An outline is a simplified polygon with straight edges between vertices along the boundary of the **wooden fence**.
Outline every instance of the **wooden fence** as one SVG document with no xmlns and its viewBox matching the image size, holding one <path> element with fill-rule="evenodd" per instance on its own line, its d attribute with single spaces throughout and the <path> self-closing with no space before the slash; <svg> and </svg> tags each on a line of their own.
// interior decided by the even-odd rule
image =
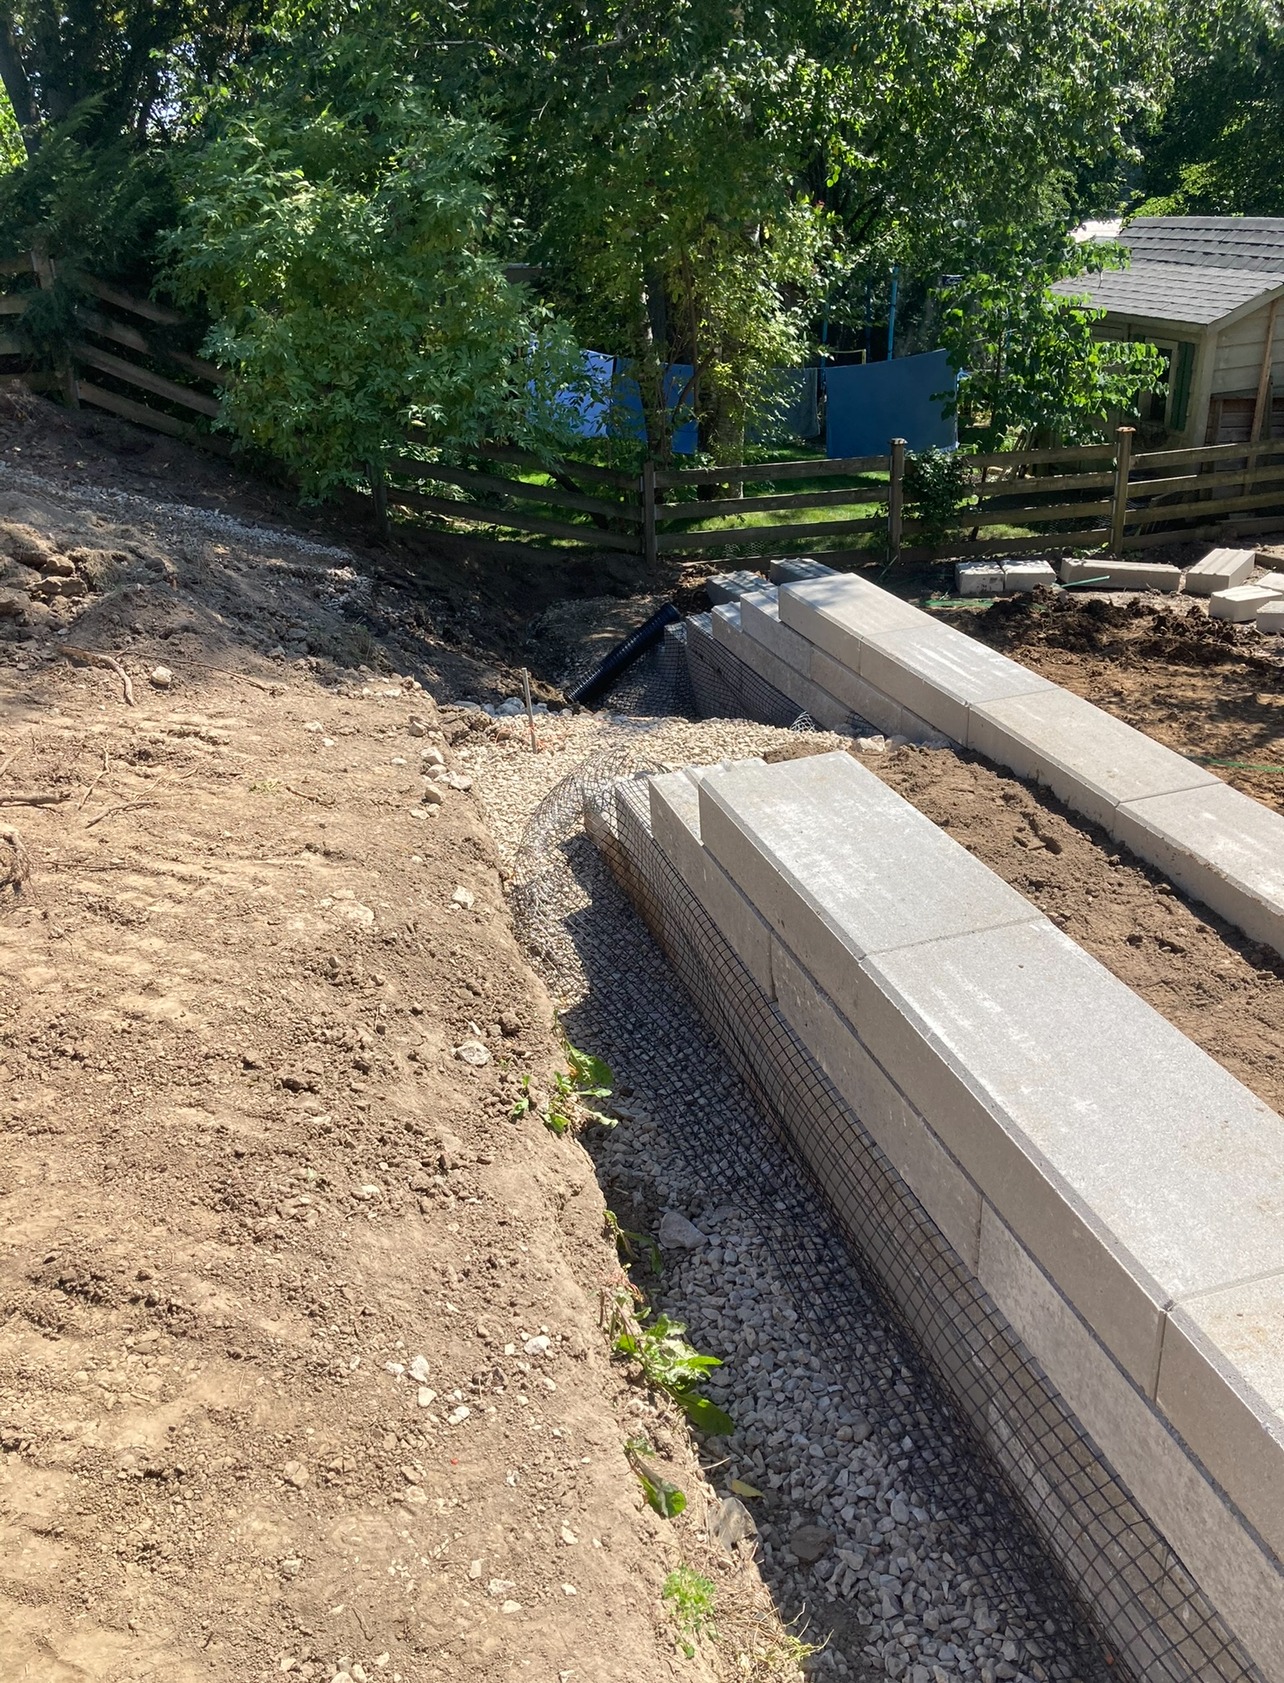
<svg viewBox="0 0 1284 1683">
<path fill-rule="evenodd" d="M 1066 546 L 1119 553 L 1185 538 L 1221 540 L 1284 524 L 1284 439 L 1169 450 L 1134 450 L 1134 433 L 1123 427 L 1110 444 L 966 456 L 967 482 L 954 527 L 943 543 L 905 499 L 906 446 L 891 439 L 887 454 L 851 459 L 745 463 L 713 468 L 648 464 L 633 474 L 582 461 L 546 462 L 512 447 L 492 446 L 464 466 L 434 461 L 425 439 L 408 430 L 405 451 L 369 478 L 371 515 L 384 527 L 394 510 L 424 523 L 441 543 L 493 548 L 544 558 L 611 552 L 648 562 L 809 550 L 834 557 L 884 555 L 891 561 L 1026 553 Z M 82 282 L 94 302 L 76 307 L 77 336 L 55 373 L 36 371 L 18 323 L 40 291 L 54 284 L 54 266 L 30 254 L 0 264 L 0 311 L 18 331 L 0 332 L 0 368 L 36 387 L 56 390 L 68 404 L 97 407 L 136 424 L 225 453 L 232 445 L 209 425 L 219 415 L 222 371 L 193 353 L 191 325 L 169 308 L 93 280 Z"/>
</svg>

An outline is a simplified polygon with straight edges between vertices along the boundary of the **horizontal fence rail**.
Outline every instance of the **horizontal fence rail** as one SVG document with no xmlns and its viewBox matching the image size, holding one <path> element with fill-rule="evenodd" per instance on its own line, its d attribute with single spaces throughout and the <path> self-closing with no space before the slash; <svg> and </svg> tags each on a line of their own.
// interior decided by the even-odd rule
<svg viewBox="0 0 1284 1683">
<path fill-rule="evenodd" d="M 968 455 L 959 504 L 944 538 L 907 496 L 905 441 L 892 439 L 885 455 L 686 467 L 648 462 L 639 473 L 578 460 L 547 461 L 513 445 L 494 443 L 464 461 L 438 462 L 428 440 L 412 426 L 405 434 L 405 452 L 368 472 L 371 508 L 382 529 L 391 515 L 427 524 L 436 540 L 548 558 L 606 552 L 691 565 L 706 557 L 804 547 L 832 556 L 883 554 L 891 561 L 1039 552 L 1055 547 L 1119 553 L 1188 538 L 1218 540 L 1284 525 L 1284 439 L 1133 451 L 1133 431 L 1123 427 L 1109 443 Z M 84 276 L 75 313 L 78 333 L 54 371 L 39 369 L 22 321 L 34 297 L 55 283 L 55 266 L 35 252 L 0 261 L 0 375 L 226 455 L 233 445 L 210 426 L 219 417 L 226 372 L 196 353 L 194 325 L 168 306 Z"/>
</svg>

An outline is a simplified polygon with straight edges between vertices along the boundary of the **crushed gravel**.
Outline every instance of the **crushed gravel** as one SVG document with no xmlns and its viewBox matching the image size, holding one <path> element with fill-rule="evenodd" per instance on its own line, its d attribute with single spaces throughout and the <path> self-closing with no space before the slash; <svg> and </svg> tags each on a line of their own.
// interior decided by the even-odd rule
<svg viewBox="0 0 1284 1683">
<path fill-rule="evenodd" d="M 540 726 L 541 752 L 519 740 L 478 742 L 469 765 L 494 833 L 523 893 L 532 943 L 574 1042 L 609 1059 L 615 1071 L 622 1122 L 590 1143 L 608 1200 L 623 1228 L 666 1239 L 660 1279 L 633 1268 L 656 1308 L 686 1323 L 695 1346 L 722 1357 L 709 1392 L 737 1421 L 713 1480 L 726 1494 L 725 1523 L 755 1528 L 762 1571 L 780 1610 L 819 1650 L 807 1663 L 815 1676 L 906 1679 L 906 1683 L 1032 1683 L 1106 1676 L 1105 1660 L 1051 1576 L 1042 1571 L 1021 1522 L 965 1440 L 907 1344 L 870 1295 L 834 1224 L 753 1106 L 590 843 L 573 829 L 580 788 L 629 771 L 790 752 L 798 735 L 745 721 L 630 718 L 602 715 L 553 715 Z M 843 739 L 810 736 L 807 747 L 839 746 Z"/>
</svg>

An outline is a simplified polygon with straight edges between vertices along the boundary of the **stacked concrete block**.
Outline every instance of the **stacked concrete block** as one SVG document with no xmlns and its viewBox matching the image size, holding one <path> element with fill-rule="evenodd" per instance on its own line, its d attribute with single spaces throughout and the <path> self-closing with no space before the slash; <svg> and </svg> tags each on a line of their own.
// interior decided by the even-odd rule
<svg viewBox="0 0 1284 1683">
<path fill-rule="evenodd" d="M 651 830 L 656 842 L 966 1264 L 987 1290 L 1268 1679 L 1284 1683 L 1284 1215 L 1284 1122 L 965 850 L 844 753 L 767 765 L 747 762 L 652 780 Z M 821 1176 L 841 1174 L 828 1142 L 813 1164 Z"/>
<path fill-rule="evenodd" d="M 783 623 L 807 638 L 819 651 L 953 741 L 966 743 L 968 707 L 985 700 L 1052 689 L 1048 681 L 863 579 L 837 578 L 781 588 L 780 615 Z"/>
<path fill-rule="evenodd" d="M 1123 801 L 1112 816 L 1111 831 L 1137 855 L 1150 861 L 1183 890 L 1212 909 L 1256 941 L 1284 953 L 1284 822 L 1277 813 L 1218 779 L 1211 778 L 1190 787 Z"/>
<path fill-rule="evenodd" d="M 1049 684 L 1042 691 L 978 705 L 970 714 L 967 745 L 1022 777 L 1048 786 L 1061 801 L 1111 831 L 1114 813 L 1121 803 L 1217 784 L 1219 780 L 1209 771 L 1198 766 L 1073 693 Z"/>
<path fill-rule="evenodd" d="M 778 559 L 769 564 L 768 577 L 771 584 L 778 585 L 833 575 L 835 569 L 813 558 L 800 557 Z"/>
<path fill-rule="evenodd" d="M 1252 584 L 1245 584 L 1215 592 L 1208 598 L 1208 610 L 1211 618 L 1239 624 L 1254 623 L 1260 609 L 1278 602 L 1280 597 L 1278 592 Z"/>
<path fill-rule="evenodd" d="M 1060 577 L 1064 584 L 1107 589 L 1174 592 L 1180 588 L 1182 576 L 1179 568 L 1167 564 L 1119 561 L 1112 558 L 1064 558 L 1060 564 Z"/>
<path fill-rule="evenodd" d="M 940 732 L 902 704 L 832 660 L 780 620 L 778 590 L 770 589 L 756 592 L 714 610 L 713 634 L 727 651 L 792 700 L 822 728 L 848 733 L 867 728 L 917 742 L 940 741 Z"/>
<path fill-rule="evenodd" d="M 1005 587 L 1003 566 L 1001 562 L 981 561 L 955 563 L 955 589 L 957 594 L 963 597 L 995 597 L 1003 594 Z"/>
<path fill-rule="evenodd" d="M 1216 547 L 1185 573 L 1185 591 L 1191 594 L 1209 595 L 1247 583 L 1255 569 L 1256 551 Z"/>
<path fill-rule="evenodd" d="M 1202 768 L 1082 698 L 1057 686 L 857 575 L 833 575 L 743 597 L 738 607 L 727 607 L 716 633 L 744 661 L 828 728 L 846 729 L 862 718 L 884 733 L 919 741 L 952 739 L 1050 790 L 1252 937 L 1284 953 L 1284 883 L 1274 861 L 1284 860 L 1284 817 L 1233 791 L 1206 768 Z M 1257 611 L 1262 628 L 1284 630 L 1284 613 L 1274 599 Z"/>
<path fill-rule="evenodd" d="M 1258 609 L 1255 622 L 1258 630 L 1264 633 L 1273 635 L 1284 634 L 1284 598 L 1276 598 Z"/>
<path fill-rule="evenodd" d="M 744 595 L 762 588 L 766 582 L 763 575 L 746 570 L 739 570 L 714 576 L 707 581 L 705 588 L 711 604 L 715 605 L 737 601 Z"/>
<path fill-rule="evenodd" d="M 714 640 L 738 661 L 796 704 L 800 712 L 806 712 L 820 728 L 842 733 L 851 731 L 852 717 L 850 708 L 814 684 L 809 679 L 763 645 L 746 636 L 742 628 L 743 617 L 740 603 L 719 605 L 711 615 Z"/>
<path fill-rule="evenodd" d="M 992 561 L 958 562 L 955 566 L 955 589 L 960 596 L 993 596 L 1027 593 L 1041 586 L 1054 586 L 1058 580 L 1051 564 L 1041 560 L 1019 560 L 1010 562 Z"/>
<path fill-rule="evenodd" d="M 1056 586 L 1057 576 L 1052 564 L 1042 560 L 1019 560 L 1005 563 L 1003 569 L 1005 594 L 1029 593 L 1037 588 Z"/>
</svg>

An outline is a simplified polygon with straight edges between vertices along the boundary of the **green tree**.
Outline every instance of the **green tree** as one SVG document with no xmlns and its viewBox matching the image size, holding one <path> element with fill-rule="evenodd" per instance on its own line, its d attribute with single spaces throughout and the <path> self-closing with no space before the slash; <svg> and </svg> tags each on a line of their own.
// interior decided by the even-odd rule
<svg viewBox="0 0 1284 1683">
<path fill-rule="evenodd" d="M 140 142 L 156 129 L 172 130 L 198 88 L 216 80 L 228 62 L 249 50 L 253 29 L 268 10 L 267 0 L 75 0 L 16 0 L 0 5 L 0 77 L 29 152 L 37 150 L 48 131 L 64 124 L 79 110 L 89 105 L 90 113 L 82 141 L 90 146 L 131 135 Z"/>
<path fill-rule="evenodd" d="M 924 0 L 894 8 L 871 0 L 662 0 L 642 10 L 622 0 L 475 0 L 466 12 L 374 0 L 360 8 L 366 30 L 396 39 L 404 64 L 457 108 L 483 108 L 509 140 L 507 187 L 550 295 L 585 340 L 634 357 L 650 400 L 652 441 L 664 444 L 659 372 L 667 360 L 694 365 L 693 395 L 707 441 L 723 456 L 738 454 L 743 416 L 769 384 L 769 370 L 806 352 L 809 325 L 841 272 L 885 275 L 894 261 L 919 278 L 954 272 L 977 239 L 1031 217 L 1060 235 L 1079 218 L 1078 182 L 1127 152 L 1130 127 L 1159 104 L 1168 71 L 1168 0 Z M 336 14 L 319 4 L 313 20 Z"/>
<path fill-rule="evenodd" d="M 499 438 L 546 451 L 566 442 L 555 392 L 576 382 L 580 360 L 571 339 L 506 276 L 494 231 L 496 208 L 491 180 L 498 139 L 487 126 L 435 112 L 411 87 L 378 78 L 342 111 L 315 101 L 298 85 L 257 91 L 252 109 L 227 114 L 218 137 L 198 152 L 185 178 L 187 195 L 181 226 L 170 241 L 175 295 L 207 310 L 215 323 L 207 349 L 230 372 L 222 423 L 297 470 L 317 495 L 368 472 L 377 480 L 388 456 L 408 453 L 404 429 L 413 425 L 426 452 L 459 453 Z"/>
<path fill-rule="evenodd" d="M 1171 100 L 1142 143 L 1144 198 L 1134 213 L 1145 216 L 1183 214 L 1284 215 L 1284 7 L 1276 0 L 1212 0 L 1182 17 L 1177 46 L 1178 71 Z"/>
<path fill-rule="evenodd" d="M 1014 227 L 993 233 L 984 247 L 979 245 L 964 274 L 941 290 L 941 338 L 956 368 L 966 371 L 956 399 L 959 417 L 986 450 L 1096 442 L 1122 418 L 1135 414 L 1142 393 L 1154 389 L 1164 375 L 1162 356 L 1149 344 L 1095 339 L 1092 326 L 1105 313 L 1050 290 L 1053 282 L 1127 262 L 1123 248 L 1032 240 L 1026 231 Z"/>
</svg>

